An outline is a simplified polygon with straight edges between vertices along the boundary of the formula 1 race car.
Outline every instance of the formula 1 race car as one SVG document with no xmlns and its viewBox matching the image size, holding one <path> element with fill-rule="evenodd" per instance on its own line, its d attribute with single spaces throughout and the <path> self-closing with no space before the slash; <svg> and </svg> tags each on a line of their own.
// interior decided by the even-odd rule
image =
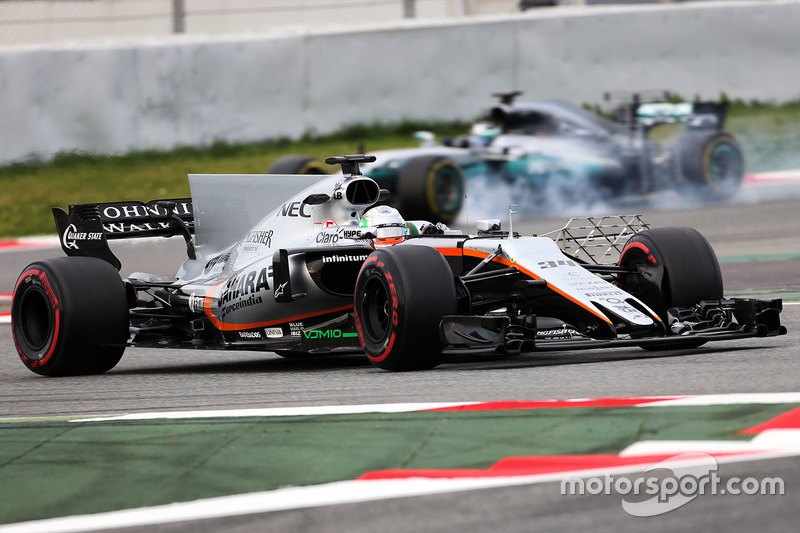
<svg viewBox="0 0 800 533">
<path fill-rule="evenodd" d="M 470 134 L 436 145 L 430 134 L 419 132 L 421 147 L 374 152 L 378 162 L 363 167 L 362 171 L 392 193 L 391 203 L 409 217 L 452 222 L 461 210 L 467 183 L 473 178 L 482 177 L 499 184 L 523 185 L 529 212 L 535 213 L 547 208 L 555 192 L 559 203 L 589 207 L 614 198 L 672 190 L 702 201 L 722 201 L 737 192 L 745 171 L 743 154 L 734 137 L 723 131 L 728 104 L 711 102 L 669 103 L 664 92 L 627 94 L 614 111 L 612 120 L 564 101 L 554 100 L 515 102 L 521 92 L 494 94 L 500 101 L 489 112 L 485 119 L 474 125 Z M 324 167 L 313 158 L 295 155 L 277 159 L 268 172 L 289 174 L 324 173 Z M 680 124 L 684 130 L 672 144 L 654 140 L 651 134 L 657 126 Z M 622 100 L 609 92 L 606 99 Z"/>
<path fill-rule="evenodd" d="M 467 235 L 438 223 L 405 220 L 389 205 L 373 206 L 386 196 L 375 181 L 360 174 L 359 164 L 373 161 L 375 157 L 359 155 L 328 158 L 328 163 L 342 165 L 342 176 L 189 175 L 192 199 L 71 205 L 68 213 L 53 209 L 65 257 L 35 261 L 22 271 L 15 286 L 11 311 L 14 342 L 24 364 L 33 372 L 49 376 L 102 373 L 116 366 L 126 347 L 263 350 L 289 357 L 363 351 L 373 364 L 387 370 L 431 369 L 447 354 L 516 354 L 549 350 L 634 346 L 652 350 L 696 347 L 710 341 L 786 334 L 780 322 L 781 300 L 725 299 L 717 258 L 706 239 L 691 228 L 649 228 L 638 216 L 622 217 L 610 224 L 592 218 L 587 225 L 568 225 L 554 233 L 537 237 L 502 231 L 499 220 L 480 220 L 476 235 Z M 120 279 L 120 263 L 109 248 L 108 239 L 184 235 L 188 257 L 172 279 L 142 272 Z"/>
</svg>

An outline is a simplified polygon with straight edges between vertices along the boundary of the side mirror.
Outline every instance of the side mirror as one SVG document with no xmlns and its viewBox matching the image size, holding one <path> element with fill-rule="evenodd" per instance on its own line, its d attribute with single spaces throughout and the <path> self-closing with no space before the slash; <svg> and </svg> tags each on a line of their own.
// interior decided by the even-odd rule
<svg viewBox="0 0 800 533">
<path fill-rule="evenodd" d="M 328 194 L 322 193 L 314 193 L 316 194 L 311 194 L 304 199 L 303 202 L 308 205 L 319 205 L 327 202 L 332 198 Z"/>
</svg>

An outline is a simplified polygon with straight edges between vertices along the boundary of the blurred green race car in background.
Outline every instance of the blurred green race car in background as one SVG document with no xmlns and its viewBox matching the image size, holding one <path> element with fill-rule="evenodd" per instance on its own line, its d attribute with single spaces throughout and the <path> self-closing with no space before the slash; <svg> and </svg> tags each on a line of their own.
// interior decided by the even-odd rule
<svg viewBox="0 0 800 533">
<path fill-rule="evenodd" d="M 476 178 L 484 178 L 491 187 L 502 184 L 522 187 L 527 193 L 523 200 L 532 204 L 534 213 L 555 192 L 561 200 L 571 205 L 591 207 L 595 203 L 630 195 L 643 195 L 665 190 L 674 190 L 692 199 L 713 202 L 726 200 L 737 192 L 746 171 L 742 151 L 733 136 L 724 131 L 728 103 L 702 102 L 668 102 L 664 92 L 653 98 L 643 93 L 605 95 L 608 100 L 619 101 L 611 119 L 561 100 L 516 101 L 521 92 L 494 94 L 499 101 L 482 120 L 474 124 L 469 134 L 437 143 L 429 132 L 417 132 L 420 147 L 372 152 L 377 162 L 362 167 L 363 172 L 392 193 L 389 202 L 411 217 L 448 222 L 455 221 L 463 205 L 469 182 Z M 268 169 L 271 174 L 325 173 L 322 163 L 307 156 L 291 155 L 279 159 Z M 670 142 L 655 140 L 651 134 L 657 126 L 680 124 L 680 133 Z"/>
</svg>

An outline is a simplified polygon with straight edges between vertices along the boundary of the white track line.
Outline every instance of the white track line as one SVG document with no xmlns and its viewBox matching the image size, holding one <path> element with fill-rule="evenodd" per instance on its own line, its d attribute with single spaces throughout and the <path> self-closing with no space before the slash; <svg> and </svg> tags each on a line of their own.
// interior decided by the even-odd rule
<svg viewBox="0 0 800 533">
<path fill-rule="evenodd" d="M 243 409 L 221 410 L 148 412 L 85 418 L 75 418 L 70 422 L 95 422 L 137 420 L 219 418 L 289 416 L 305 416 L 380 413 L 401 413 L 480 404 L 486 402 L 443 402 L 439 403 L 407 403 L 327 406 L 311 406 L 284 408 Z M 633 407 L 712 406 L 716 405 L 800 403 L 800 392 L 787 392 L 783 393 L 753 393 L 686 396 L 676 398 L 642 397 L 643 402 Z M 568 399 L 555 402 L 576 402 L 576 408 L 588 399 Z M 656 398 L 660 401 L 647 401 Z"/>
<path fill-rule="evenodd" d="M 800 454 L 800 429 L 769 429 L 761 432 L 749 440 L 692 441 L 688 440 L 639 441 L 628 446 L 618 454 L 622 457 L 631 457 L 645 455 L 676 454 L 696 452 L 703 453 L 761 453 L 767 451 L 791 452 Z"/>
<path fill-rule="evenodd" d="M 670 399 L 658 402 L 653 402 L 645 405 L 641 404 L 637 407 L 653 406 L 660 407 L 693 406 L 707 406 L 741 404 L 769 404 L 792 403 L 800 403 L 800 392 L 786 392 L 782 393 L 753 393 L 731 394 L 717 394 L 694 396 L 687 396 L 682 398 Z"/>
<path fill-rule="evenodd" d="M 243 417 L 264 417 L 334 415 L 374 413 L 400 413 L 472 405 L 481 402 L 440 402 L 436 403 L 412 403 L 322 406 L 308 406 L 304 407 L 222 410 L 159 412 L 134 413 L 125 415 L 74 419 L 70 422 L 95 422 L 133 420 L 177 419 L 222 418 Z"/>
</svg>

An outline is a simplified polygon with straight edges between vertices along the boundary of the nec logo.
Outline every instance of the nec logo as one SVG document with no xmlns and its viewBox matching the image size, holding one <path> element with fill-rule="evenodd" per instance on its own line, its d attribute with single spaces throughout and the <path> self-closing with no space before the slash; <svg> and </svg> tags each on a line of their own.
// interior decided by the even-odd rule
<svg viewBox="0 0 800 533">
<path fill-rule="evenodd" d="M 284 204 L 279 211 L 278 216 L 289 217 L 298 217 L 309 218 L 312 216 L 306 212 L 307 204 L 303 202 L 292 202 Z"/>
</svg>

